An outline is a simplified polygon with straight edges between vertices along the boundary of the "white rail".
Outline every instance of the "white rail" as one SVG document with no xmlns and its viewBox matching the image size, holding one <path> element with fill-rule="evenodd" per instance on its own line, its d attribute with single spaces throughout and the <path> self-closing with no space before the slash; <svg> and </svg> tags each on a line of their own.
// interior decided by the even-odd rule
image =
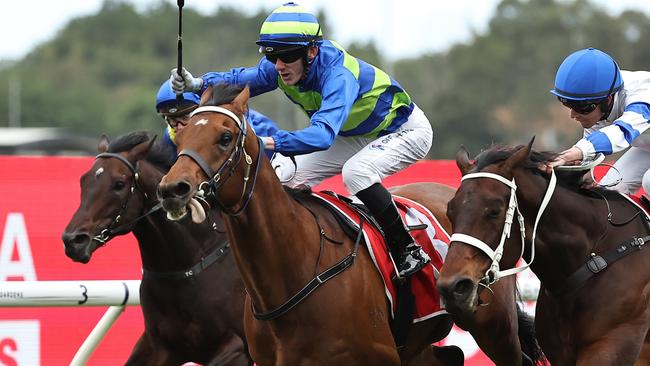
<svg viewBox="0 0 650 366">
<path fill-rule="evenodd" d="M 108 331 L 124 310 L 124 306 L 140 304 L 139 288 L 140 280 L 97 280 L 95 281 L 0 281 L 0 307 L 66 307 L 89 306 L 110 306 L 107 311 L 78 350 L 70 364 L 72 366 L 84 366 Z M 535 301 L 539 288 L 539 281 L 520 280 L 518 284 L 520 293 L 524 301 Z"/>
<path fill-rule="evenodd" d="M 139 291 L 140 280 L 106 281 L 0 281 L 0 307 L 43 307 L 108 306 L 140 305 Z"/>
</svg>

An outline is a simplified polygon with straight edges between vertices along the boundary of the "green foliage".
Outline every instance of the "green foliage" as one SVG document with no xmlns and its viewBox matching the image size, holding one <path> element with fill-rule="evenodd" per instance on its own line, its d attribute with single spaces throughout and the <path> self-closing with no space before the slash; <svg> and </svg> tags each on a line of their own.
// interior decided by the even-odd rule
<svg viewBox="0 0 650 366">
<path fill-rule="evenodd" d="M 424 55 L 414 59 L 398 60 L 388 65 L 374 43 L 344 45 L 349 53 L 379 67 L 389 69 L 428 116 L 434 128 L 435 140 L 430 156 L 434 158 L 450 158 L 462 143 L 474 152 L 493 142 L 507 143 L 524 142 L 538 134 L 537 147 L 562 148 L 574 142 L 580 132 L 548 91 L 553 85 L 554 74 L 560 62 L 573 50 L 590 46 L 597 47 L 613 55 L 624 70 L 647 70 L 650 49 L 645 41 L 650 38 L 650 19 L 642 13 L 630 11 L 614 16 L 586 0 L 567 1 L 551 0 L 502 0 L 484 34 L 477 34 L 466 44 L 457 44 L 444 53 Z M 154 111 L 155 92 L 176 64 L 178 9 L 172 4 L 162 1 L 143 12 L 136 11 L 133 5 L 117 0 L 107 0 L 97 14 L 72 20 L 54 39 L 37 47 L 21 61 L 0 63 L 0 85 L 8 85 L 10 77 L 21 81 L 21 118 L 23 126 L 57 126 L 97 135 L 104 132 L 114 135 L 137 129 L 162 130 L 162 125 Z M 260 57 L 254 42 L 268 9 L 249 16 L 234 8 L 223 7 L 211 15 L 203 15 L 185 7 L 183 13 L 183 64 L 197 76 L 208 71 L 255 65 Z M 305 126 L 308 120 L 279 91 L 253 98 L 252 106 L 274 119 L 283 127 L 293 129 Z M 8 87 L 0 87 L 0 116 L 8 116 Z M 323 12 L 319 16 L 324 31 L 332 31 Z"/>
</svg>

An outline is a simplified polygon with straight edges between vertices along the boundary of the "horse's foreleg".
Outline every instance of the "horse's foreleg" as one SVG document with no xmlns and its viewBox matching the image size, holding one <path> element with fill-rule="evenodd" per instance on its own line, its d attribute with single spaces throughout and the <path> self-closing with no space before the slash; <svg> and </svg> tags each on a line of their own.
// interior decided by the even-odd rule
<svg viewBox="0 0 650 366">
<path fill-rule="evenodd" d="M 646 337 L 640 353 L 640 355 L 635 364 L 635 366 L 645 366 L 650 365 L 650 333 L 646 333 Z"/>
<path fill-rule="evenodd" d="M 215 366 L 219 365 L 226 366 L 248 366 L 252 365 L 252 361 L 246 351 L 243 340 L 234 334 L 219 345 L 216 350 L 215 354 L 205 366 Z"/>
<path fill-rule="evenodd" d="M 522 350 L 518 332 L 518 317 L 515 296 L 515 290 L 516 282 L 514 277 L 505 277 L 492 286 L 494 293 L 485 290 L 480 294 L 485 306 L 479 307 L 472 322 L 464 322 L 464 329 L 469 331 L 483 352 L 497 365 L 517 366 L 522 365 Z"/>
<path fill-rule="evenodd" d="M 173 356 L 166 350 L 161 347 L 157 347 L 153 345 L 151 340 L 144 332 L 138 340 L 124 366 L 136 366 L 149 365 L 153 366 L 175 364 L 181 364 L 182 360 Z"/>
<path fill-rule="evenodd" d="M 464 363 L 464 355 L 462 350 L 456 346 L 451 346 L 439 347 L 432 345 L 430 345 L 408 363 L 408 366 L 462 366 Z"/>
<path fill-rule="evenodd" d="M 647 329 L 642 330 L 637 327 L 631 327 L 630 324 L 622 324 L 617 328 L 612 330 L 595 342 L 587 346 L 580 349 L 576 358 L 577 359 L 576 366 L 613 366 L 634 365 L 639 358 L 641 349 L 645 342 L 647 334 Z"/>
</svg>

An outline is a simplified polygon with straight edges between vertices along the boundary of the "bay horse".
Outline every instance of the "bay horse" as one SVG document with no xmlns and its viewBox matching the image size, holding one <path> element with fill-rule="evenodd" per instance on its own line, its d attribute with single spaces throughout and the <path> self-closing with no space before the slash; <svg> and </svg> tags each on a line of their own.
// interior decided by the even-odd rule
<svg viewBox="0 0 650 366">
<path fill-rule="evenodd" d="M 190 220 L 169 222 L 156 197 L 158 183 L 174 161 L 171 153 L 153 142 L 146 132 L 132 132 L 110 143 L 103 135 L 98 146 L 99 153 L 90 169 L 80 177 L 81 202 L 62 235 L 66 255 L 76 262 L 88 263 L 94 251 L 108 243 L 112 237 L 133 232 L 139 246 L 143 269 L 140 291 L 141 306 L 145 323 L 145 328 L 126 363 L 128 365 L 178 365 L 189 361 L 200 362 L 206 365 L 252 365 L 245 342 L 242 315 L 245 292 L 224 232 L 214 230 L 223 225 L 219 211 L 209 212 L 211 220 L 198 225 Z"/>
<path fill-rule="evenodd" d="M 552 365 L 633 365 L 647 341 L 650 318 L 649 298 L 650 252 L 642 249 L 650 231 L 643 213 L 625 197 L 616 192 L 600 188 L 589 190 L 580 188 L 579 178 L 584 172 L 545 173 L 540 168 L 554 159 L 557 154 L 538 152 L 532 149 L 533 138 L 527 146 L 510 147 L 496 146 L 482 153 L 474 160 L 470 160 L 466 150 L 461 149 L 455 160 L 463 176 L 460 187 L 448 205 L 447 214 L 453 225 L 450 247 L 438 283 L 448 311 L 464 318 L 471 318 L 477 307 L 477 296 L 525 266 L 513 269 L 520 258 L 528 263 L 541 282 L 536 308 L 535 325 L 540 345 Z"/>
<path fill-rule="evenodd" d="M 404 347 L 398 351 L 390 328 L 390 310 L 381 278 L 366 250 L 358 250 L 354 239 L 346 235 L 330 212 L 307 193 L 290 192 L 283 187 L 266 157 L 261 141 L 243 119 L 249 97 L 249 88 L 223 84 L 208 88 L 203 94 L 200 106 L 191 116 L 186 126 L 177 137 L 180 154 L 177 161 L 160 183 L 159 192 L 164 208 L 171 217 L 185 217 L 189 201 L 198 196 L 221 208 L 234 255 L 248 293 L 244 315 L 246 333 L 252 357 L 258 365 L 369 365 L 382 366 L 427 364 L 434 365 L 462 363 L 462 359 L 448 360 L 449 353 L 429 345 L 447 336 L 452 324 L 447 314 L 413 324 Z M 424 204 L 449 230 L 449 222 L 445 217 L 446 204 L 453 195 L 453 188 L 433 183 L 416 183 L 393 189 L 394 193 Z M 493 336 L 482 340 L 496 348 L 507 346 L 512 354 L 521 358 L 520 340 L 498 339 Z M 501 328 L 517 327 L 517 317 L 499 317 Z M 425 360 L 420 357 L 423 352 L 431 356 Z M 192 213 L 201 207 L 191 206 Z"/>
</svg>

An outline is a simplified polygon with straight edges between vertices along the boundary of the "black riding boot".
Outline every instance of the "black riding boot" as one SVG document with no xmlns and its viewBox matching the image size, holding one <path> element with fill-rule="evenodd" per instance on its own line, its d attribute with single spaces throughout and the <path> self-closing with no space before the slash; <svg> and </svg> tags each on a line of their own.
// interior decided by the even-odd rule
<svg viewBox="0 0 650 366">
<path fill-rule="evenodd" d="M 431 259 L 414 240 L 408 231 L 396 207 L 391 195 L 379 182 L 367 188 L 358 192 L 356 196 L 365 204 L 377 221 L 385 235 L 388 245 L 397 267 L 399 277 L 407 277 L 413 274 L 425 266 Z"/>
</svg>

